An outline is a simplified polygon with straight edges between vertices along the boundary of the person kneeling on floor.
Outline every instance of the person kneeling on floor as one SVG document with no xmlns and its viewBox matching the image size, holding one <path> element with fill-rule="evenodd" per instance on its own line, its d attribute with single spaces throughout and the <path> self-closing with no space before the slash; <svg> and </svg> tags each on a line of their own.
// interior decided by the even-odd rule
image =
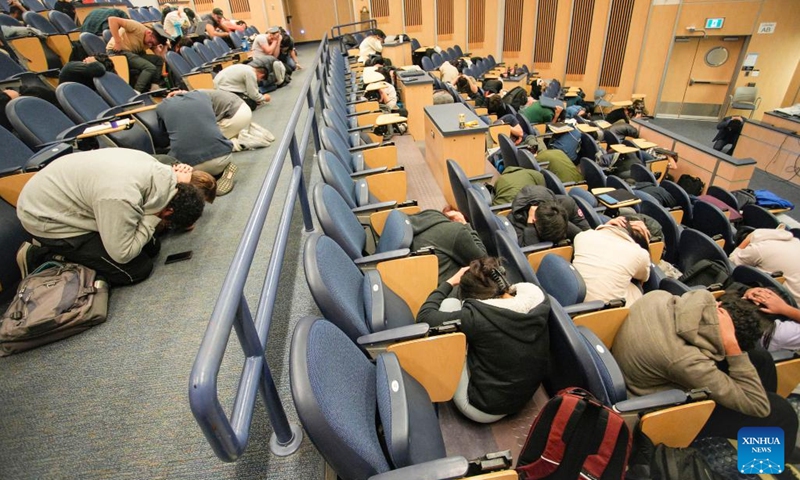
<svg viewBox="0 0 800 480">
<path fill-rule="evenodd" d="M 117 148 L 73 153 L 55 160 L 31 178 L 22 190 L 17 203 L 17 215 L 23 226 L 41 246 L 25 242 L 16 256 L 23 277 L 46 260 L 57 259 L 77 263 L 93 269 L 113 286 L 134 284 L 147 278 L 153 269 L 153 260 L 160 250 L 160 242 L 153 236 L 159 226 L 180 230 L 190 228 L 201 216 L 205 203 L 202 193 L 191 183 L 191 174 L 175 172 L 171 166 L 162 164 L 153 157 L 141 151 Z"/>
</svg>

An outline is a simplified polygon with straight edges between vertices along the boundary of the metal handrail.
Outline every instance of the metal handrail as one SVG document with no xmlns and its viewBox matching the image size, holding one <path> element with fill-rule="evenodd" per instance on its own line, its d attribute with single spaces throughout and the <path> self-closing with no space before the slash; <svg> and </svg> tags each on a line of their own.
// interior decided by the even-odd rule
<svg viewBox="0 0 800 480">
<path fill-rule="evenodd" d="M 273 431 L 269 447 L 274 454 L 283 456 L 295 453 L 302 440 L 302 428 L 288 422 L 265 357 L 269 332 L 295 201 L 299 197 L 306 232 L 313 229 L 306 188 L 302 174 L 303 158 L 312 132 L 317 151 L 320 146 L 315 106 L 324 88 L 324 68 L 328 39 L 327 34 L 321 42 L 310 68 L 313 73 L 306 78 L 274 157 L 261 188 L 224 281 L 192 369 L 189 384 L 189 399 L 192 412 L 216 455 L 223 461 L 232 462 L 239 458 L 247 446 L 257 390 L 262 394 Z M 279 178 L 288 154 L 292 164 L 290 184 L 272 248 L 272 252 L 254 317 L 243 294 L 244 288 Z M 232 328 L 235 330 L 245 358 L 230 420 L 226 415 L 218 397 L 217 379 Z M 296 130 L 301 114 L 307 111 L 306 122 L 298 144 Z"/>
<path fill-rule="evenodd" d="M 377 27 L 377 22 L 374 18 L 369 20 L 365 20 L 344 24 L 336 25 L 331 28 L 330 37 L 332 39 L 340 38 L 343 34 L 342 30 L 348 27 L 353 27 L 358 25 L 367 24 L 366 28 L 357 29 L 352 31 L 346 32 L 351 34 L 364 32 L 376 29 Z"/>
</svg>

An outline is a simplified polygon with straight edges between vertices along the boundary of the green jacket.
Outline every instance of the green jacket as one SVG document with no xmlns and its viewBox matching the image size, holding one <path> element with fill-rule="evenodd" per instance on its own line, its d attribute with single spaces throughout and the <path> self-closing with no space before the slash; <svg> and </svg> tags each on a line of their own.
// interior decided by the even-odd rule
<svg viewBox="0 0 800 480">
<path fill-rule="evenodd" d="M 497 205 L 511 203 L 522 188 L 528 185 L 536 185 L 545 186 L 544 176 L 539 172 L 534 170 L 517 167 L 507 167 L 499 178 L 495 184 L 495 195 L 492 204 Z"/>
<path fill-rule="evenodd" d="M 536 101 L 529 106 L 521 110 L 520 113 L 532 124 L 537 124 L 548 123 L 552 121 L 555 113 L 553 109 L 542 106 L 540 102 Z"/>
<path fill-rule="evenodd" d="M 547 169 L 553 173 L 563 182 L 580 182 L 584 180 L 584 177 L 575 165 L 563 151 L 556 149 L 550 149 L 540 153 L 536 157 L 537 161 L 542 162 L 549 162 Z"/>
</svg>

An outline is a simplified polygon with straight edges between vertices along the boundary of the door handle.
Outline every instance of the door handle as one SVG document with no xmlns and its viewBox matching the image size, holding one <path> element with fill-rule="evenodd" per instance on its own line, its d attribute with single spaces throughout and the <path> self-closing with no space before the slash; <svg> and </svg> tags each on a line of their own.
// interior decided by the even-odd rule
<svg viewBox="0 0 800 480">
<path fill-rule="evenodd" d="M 698 80 L 691 78 L 690 77 L 689 84 L 691 86 L 696 84 L 701 85 L 729 85 L 729 82 L 725 81 L 705 80 Z"/>
</svg>

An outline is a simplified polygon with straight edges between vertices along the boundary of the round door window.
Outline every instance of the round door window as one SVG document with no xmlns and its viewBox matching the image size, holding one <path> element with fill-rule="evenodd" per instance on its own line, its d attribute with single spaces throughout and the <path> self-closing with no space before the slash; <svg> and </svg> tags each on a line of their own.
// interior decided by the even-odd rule
<svg viewBox="0 0 800 480">
<path fill-rule="evenodd" d="M 717 67 L 721 66 L 727 62 L 729 56 L 729 52 L 727 48 L 720 46 L 718 46 L 711 49 L 706 53 L 705 58 L 705 63 L 709 66 L 713 67 Z"/>
</svg>

